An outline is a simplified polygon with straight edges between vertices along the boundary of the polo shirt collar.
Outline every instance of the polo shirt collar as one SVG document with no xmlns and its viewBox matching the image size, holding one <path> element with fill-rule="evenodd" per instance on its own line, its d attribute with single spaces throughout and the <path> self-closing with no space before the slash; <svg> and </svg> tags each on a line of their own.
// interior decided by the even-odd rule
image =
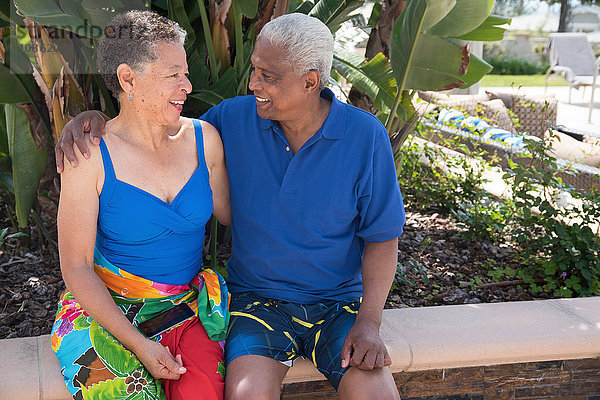
<svg viewBox="0 0 600 400">
<path fill-rule="evenodd" d="M 345 116 L 346 110 L 343 104 L 335 96 L 329 88 L 325 88 L 321 91 L 320 96 L 331 101 L 331 106 L 327 117 L 318 133 L 327 139 L 341 139 L 345 136 L 346 124 L 346 120 Z M 263 119 L 257 115 L 259 120 L 259 128 L 266 130 L 278 128 L 278 124 L 274 121 L 270 119 Z"/>
</svg>

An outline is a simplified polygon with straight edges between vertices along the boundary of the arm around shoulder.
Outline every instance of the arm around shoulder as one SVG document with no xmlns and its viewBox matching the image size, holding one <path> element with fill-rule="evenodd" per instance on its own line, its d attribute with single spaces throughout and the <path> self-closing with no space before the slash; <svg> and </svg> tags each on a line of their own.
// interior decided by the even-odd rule
<svg viewBox="0 0 600 400">
<path fill-rule="evenodd" d="M 229 225 L 231 222 L 231 210 L 230 205 L 228 180 L 222 141 L 216 129 L 210 124 L 203 121 L 202 123 L 205 159 L 209 173 L 210 184 L 213 194 L 213 203 L 214 209 L 213 213 L 222 225 Z"/>
</svg>

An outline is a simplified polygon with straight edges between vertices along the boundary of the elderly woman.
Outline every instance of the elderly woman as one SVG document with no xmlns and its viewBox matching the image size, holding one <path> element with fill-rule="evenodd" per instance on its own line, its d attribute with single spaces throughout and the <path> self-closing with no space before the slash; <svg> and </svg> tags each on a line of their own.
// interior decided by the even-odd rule
<svg viewBox="0 0 600 400">
<path fill-rule="evenodd" d="M 89 146 L 90 152 L 76 168 L 68 166 L 63 172 L 58 221 L 60 264 L 68 291 L 61 297 L 52 335 L 52 346 L 58 357 L 67 387 L 74 399 L 142 398 L 147 399 L 222 399 L 224 386 L 223 346 L 229 315 L 227 311 L 228 295 L 222 278 L 212 270 L 202 270 L 202 249 L 206 223 L 213 213 L 224 225 L 230 222 L 229 192 L 221 140 L 216 130 L 208 123 L 181 117 L 183 105 L 191 89 L 184 47 L 185 32 L 175 23 L 152 12 L 133 11 L 116 17 L 109 26 L 107 35 L 98 45 L 98 65 L 108 87 L 120 101 L 120 115 L 106 123 L 104 136 L 99 146 Z"/>
</svg>

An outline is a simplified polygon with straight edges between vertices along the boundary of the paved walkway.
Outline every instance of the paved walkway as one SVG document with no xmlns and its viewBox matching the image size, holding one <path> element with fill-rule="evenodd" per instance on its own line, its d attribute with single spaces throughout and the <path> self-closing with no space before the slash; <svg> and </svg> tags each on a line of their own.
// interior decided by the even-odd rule
<svg viewBox="0 0 600 400">
<path fill-rule="evenodd" d="M 588 124 L 588 118 L 589 102 L 591 94 L 591 88 L 585 88 L 585 97 L 583 89 L 577 90 L 573 89 L 572 94 L 572 100 L 571 104 L 568 103 L 569 89 L 568 85 L 564 87 L 548 87 L 547 94 L 554 94 L 558 100 L 557 119 L 557 124 L 567 126 L 567 127 L 600 134 L 600 88 L 596 89 L 595 96 L 594 109 L 592 113 L 592 121 Z M 491 91 L 536 96 L 544 96 L 544 87 L 497 87 L 489 88 L 481 87 L 481 91 L 487 90 Z"/>
</svg>

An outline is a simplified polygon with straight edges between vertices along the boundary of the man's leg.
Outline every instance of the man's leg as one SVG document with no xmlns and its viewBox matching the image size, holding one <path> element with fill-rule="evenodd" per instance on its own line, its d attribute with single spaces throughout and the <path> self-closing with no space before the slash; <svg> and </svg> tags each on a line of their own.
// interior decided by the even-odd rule
<svg viewBox="0 0 600 400">
<path fill-rule="evenodd" d="M 289 367 L 298 355 L 297 334 L 293 328 L 291 318 L 286 312 L 286 305 L 276 300 L 268 299 L 249 293 L 233 294 L 230 304 L 231 316 L 226 347 L 226 359 L 227 363 L 225 400 L 279 400 L 281 383 Z"/>
<path fill-rule="evenodd" d="M 400 398 L 397 388 L 389 367 L 385 367 L 381 369 L 375 369 L 367 371 L 358 369 L 357 367 L 352 367 L 345 373 L 340 382 L 338 393 L 340 400 L 368 399 L 389 400 L 399 400 Z"/>
<path fill-rule="evenodd" d="M 280 396 L 281 384 L 289 368 L 280 362 L 267 357 L 255 355 L 245 355 L 237 358 L 230 362 L 227 368 L 225 391 L 225 400 L 279 400 Z"/>
<path fill-rule="evenodd" d="M 389 400 L 396 400 L 400 399 L 397 389 L 389 368 L 375 369 L 367 371 L 361 370 L 356 367 L 346 368 L 341 368 L 341 351 L 344 340 L 354 324 L 360 303 L 356 302 L 342 301 L 321 303 L 312 307 L 308 314 L 314 316 L 320 320 L 309 333 L 311 337 L 304 338 L 305 347 L 304 351 L 305 355 L 311 355 L 310 359 L 328 379 L 337 391 L 341 400 L 366 399 Z"/>
</svg>

